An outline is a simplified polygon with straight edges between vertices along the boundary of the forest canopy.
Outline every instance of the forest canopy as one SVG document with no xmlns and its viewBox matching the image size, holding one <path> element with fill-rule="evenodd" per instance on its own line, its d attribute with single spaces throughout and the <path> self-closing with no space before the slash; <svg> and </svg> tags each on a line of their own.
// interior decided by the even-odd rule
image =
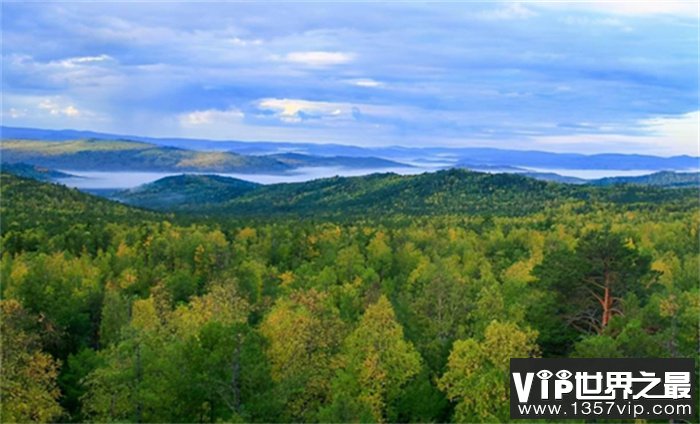
<svg viewBox="0 0 700 424">
<path fill-rule="evenodd" d="M 581 197 L 565 186 L 529 200 L 526 191 L 547 184 L 523 179 L 520 196 L 472 173 L 450 173 L 403 182 L 385 181 L 376 176 L 354 182 L 352 192 L 330 189 L 328 197 L 303 203 L 303 214 L 265 216 L 262 208 L 243 218 L 230 213 L 213 217 L 152 212 L 94 197 L 68 188 L 4 174 L 0 175 L 2 228 L 2 301 L 2 422 L 320 422 L 476 422 L 508 420 L 508 359 L 514 357 L 697 357 L 700 292 L 698 288 L 698 228 L 700 213 L 696 191 L 679 189 L 596 188 L 595 195 Z M 447 188 L 445 209 L 404 209 L 401 202 L 432 185 Z M 347 197 L 375 187 L 374 205 Z M 383 210 L 375 203 L 389 186 L 395 203 Z M 498 195 L 497 210 L 479 209 L 473 202 L 485 203 Z M 314 206 L 325 212 L 336 202 L 348 206 L 332 214 L 314 214 Z M 551 207 L 536 207 L 546 197 Z M 339 181 L 315 182 L 336 187 Z M 300 189 L 288 186 L 287 196 Z"/>
</svg>

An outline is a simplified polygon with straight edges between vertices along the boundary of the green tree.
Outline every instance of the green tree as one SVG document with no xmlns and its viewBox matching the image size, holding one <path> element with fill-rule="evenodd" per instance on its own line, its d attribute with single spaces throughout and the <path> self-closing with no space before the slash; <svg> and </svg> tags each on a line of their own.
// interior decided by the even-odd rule
<svg viewBox="0 0 700 424">
<path fill-rule="evenodd" d="M 522 329 L 513 323 L 493 321 L 486 329 L 483 339 L 477 340 L 472 338 L 455 342 L 448 361 L 447 371 L 437 382 L 439 388 L 444 391 L 449 399 L 457 403 L 454 418 L 455 422 L 503 422 L 509 419 L 509 359 L 531 357 L 537 354 L 538 348 L 535 342 L 538 333 L 528 329 Z"/>
<path fill-rule="evenodd" d="M 57 420 L 63 412 L 58 402 L 60 392 L 56 382 L 59 367 L 59 363 L 48 354 L 40 351 L 40 342 L 36 334 L 37 318 L 24 310 L 18 301 L 11 300 L 0 300 L 1 321 L 2 361 L 0 421 L 5 422 L 52 422 Z"/>
<path fill-rule="evenodd" d="M 265 318 L 261 325 L 261 332 L 268 339 L 267 356 L 270 363 L 273 380 L 279 384 L 279 396 L 286 399 L 285 415 L 292 421 L 313 421 L 320 406 L 326 401 L 331 389 L 330 384 L 333 374 L 332 360 L 339 348 L 344 332 L 344 326 L 336 309 L 328 306 L 326 296 L 312 289 L 307 292 L 299 292 L 292 294 L 290 299 L 280 300 Z"/>
<path fill-rule="evenodd" d="M 368 307 L 356 329 L 347 337 L 340 361 L 341 366 L 333 386 L 333 400 L 322 419 L 333 421 L 350 421 L 371 419 L 378 422 L 395 421 L 397 416 L 396 403 L 405 385 L 421 371 L 421 358 L 413 346 L 404 339 L 403 329 L 397 321 L 391 304 L 385 296 L 381 296 L 376 303 Z"/>
<path fill-rule="evenodd" d="M 558 333 L 555 340 L 542 340 L 548 352 L 553 351 L 566 352 L 576 336 L 559 324 L 564 322 L 577 331 L 586 334 L 602 334 L 614 316 L 622 314 L 624 307 L 622 300 L 625 295 L 632 293 L 644 296 L 644 289 L 650 282 L 655 274 L 651 272 L 649 257 L 639 252 L 623 235 L 605 230 L 587 232 L 579 242 L 574 252 L 564 249 L 555 251 L 545 256 L 543 262 L 535 268 L 535 272 L 541 286 L 540 303 L 534 307 L 536 322 L 541 322 L 539 329 L 548 336 Z"/>
</svg>

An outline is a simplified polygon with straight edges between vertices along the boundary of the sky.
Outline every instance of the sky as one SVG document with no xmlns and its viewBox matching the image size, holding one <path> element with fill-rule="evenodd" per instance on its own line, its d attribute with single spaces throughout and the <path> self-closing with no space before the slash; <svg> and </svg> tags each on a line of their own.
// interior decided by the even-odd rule
<svg viewBox="0 0 700 424">
<path fill-rule="evenodd" d="M 146 136 L 352 144 L 362 146 L 471 146 L 586 153 L 614 152 L 667 155 L 697 154 L 700 113 L 698 85 L 699 7 L 697 1 L 619 1 L 611 2 L 319 2 L 36 2 L 2 1 L 2 124 L 8 126 L 87 130 Z"/>
</svg>

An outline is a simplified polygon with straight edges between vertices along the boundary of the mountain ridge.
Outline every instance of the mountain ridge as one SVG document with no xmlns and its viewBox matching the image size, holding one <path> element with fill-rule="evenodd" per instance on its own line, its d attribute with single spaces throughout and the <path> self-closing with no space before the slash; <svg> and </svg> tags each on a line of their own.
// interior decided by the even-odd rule
<svg viewBox="0 0 700 424">
<path fill-rule="evenodd" d="M 538 180 L 518 174 L 491 174 L 455 169 L 412 175 L 400 175 L 393 173 L 378 173 L 365 176 L 324 178 L 300 183 L 285 183 L 251 186 L 232 195 L 225 189 L 217 189 L 210 184 L 214 177 L 216 185 L 240 186 L 246 181 L 227 177 L 197 176 L 198 187 L 189 190 L 206 193 L 207 202 L 191 201 L 181 195 L 180 187 L 194 180 L 185 175 L 166 178 L 146 185 L 139 191 L 128 190 L 118 193 L 114 198 L 125 203 L 159 210 L 221 216 L 277 216 L 282 215 L 305 216 L 354 216 L 392 214 L 421 215 L 444 214 L 500 214 L 519 215 L 547 209 L 570 200 L 626 204 L 663 199 L 683 199 L 694 190 L 680 188 L 675 190 L 644 186 L 622 185 L 609 187 L 563 184 Z M 177 199 L 170 202 L 166 199 Z"/>
<path fill-rule="evenodd" d="M 331 143 L 323 144 L 299 142 L 243 141 L 219 141 L 202 139 L 168 138 L 117 135 L 89 131 L 71 130 L 48 130 L 2 126 L 0 130 L 3 138 L 41 138 L 57 141 L 85 137 L 140 141 L 157 145 L 202 150 L 230 151 L 238 154 L 259 156 L 293 152 L 321 156 L 341 156 L 362 157 L 375 156 L 379 158 L 400 162 L 422 161 L 428 158 L 436 160 L 440 158 L 450 166 L 517 166 L 574 169 L 659 170 L 697 170 L 700 166 L 700 158 L 687 155 L 663 156 L 615 153 L 605 153 L 588 155 L 576 153 L 557 153 L 534 150 L 511 150 L 486 147 L 409 147 L 403 146 L 363 147 Z"/>
<path fill-rule="evenodd" d="M 264 170 L 268 172 L 280 172 L 288 170 L 290 166 L 272 158 L 253 156 L 245 156 L 227 152 L 199 152 L 166 146 L 158 146 L 138 141 L 116 140 L 100 140 L 88 139 L 56 142 L 12 139 L 3 141 L 0 150 L 4 164 L 21 162 L 50 168 L 98 171 L 165 171 L 258 172 Z"/>
<path fill-rule="evenodd" d="M 0 149 L 3 163 L 16 163 L 21 162 L 44 167 L 82 171 L 116 171 L 225 172 L 278 174 L 302 167 L 338 167 L 351 169 L 376 168 L 409 168 L 411 165 L 374 157 L 316 156 L 294 153 L 283 153 L 268 155 L 245 155 L 227 151 L 212 151 L 190 150 L 173 146 L 157 145 L 142 141 L 116 139 L 108 140 L 90 138 L 64 141 L 53 141 L 22 139 L 3 139 Z"/>
<path fill-rule="evenodd" d="M 691 187 L 700 188 L 700 172 L 694 172 L 682 173 L 667 171 L 662 171 L 653 174 L 629 177 L 620 176 L 616 177 L 606 177 L 589 182 L 589 184 L 605 186 L 620 184 L 645 185 L 667 187 Z"/>
</svg>

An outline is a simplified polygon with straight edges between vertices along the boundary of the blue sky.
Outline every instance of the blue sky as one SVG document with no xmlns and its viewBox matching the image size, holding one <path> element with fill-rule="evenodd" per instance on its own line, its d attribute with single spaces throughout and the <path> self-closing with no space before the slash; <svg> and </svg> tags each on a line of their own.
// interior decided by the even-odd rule
<svg viewBox="0 0 700 424">
<path fill-rule="evenodd" d="M 154 136 L 174 136 L 218 139 L 329 142 L 367 146 L 390 145 L 423 146 L 477 146 L 587 153 L 630 152 L 666 155 L 698 153 L 698 6 L 696 2 L 622 1 L 612 2 L 550 2 L 352 3 L 94 2 L 2 2 L 2 19 L 2 121 L 3 125 L 61 129 L 70 128 Z"/>
</svg>

